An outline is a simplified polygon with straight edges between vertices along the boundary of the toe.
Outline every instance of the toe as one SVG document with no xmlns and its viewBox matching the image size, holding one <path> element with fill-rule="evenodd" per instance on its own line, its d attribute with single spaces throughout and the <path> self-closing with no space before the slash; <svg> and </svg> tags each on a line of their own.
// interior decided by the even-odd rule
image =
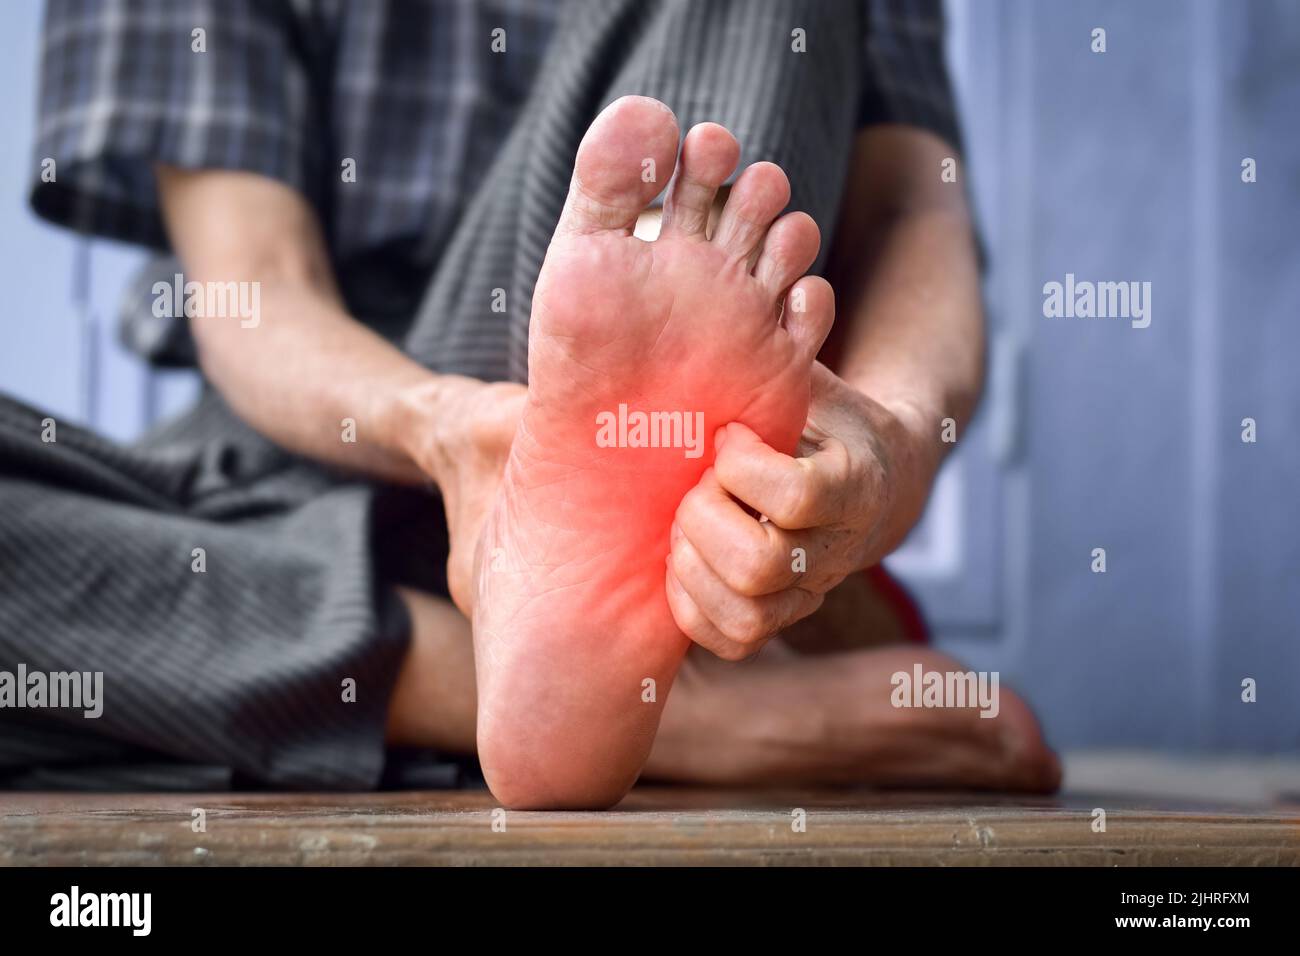
<svg viewBox="0 0 1300 956">
<path fill-rule="evenodd" d="M 747 258 L 759 248 L 770 225 L 790 200 L 790 187 L 787 177 L 780 167 L 768 162 L 759 162 L 748 167 L 739 178 L 732 189 L 718 223 L 713 240 L 738 258 Z"/>
<path fill-rule="evenodd" d="M 815 260 L 820 247 L 820 233 L 815 221 L 804 212 L 794 212 L 781 217 L 768 231 L 754 269 L 754 275 L 768 290 L 775 299 L 806 272 Z"/>
<path fill-rule="evenodd" d="M 834 296 L 830 283 L 818 276 L 807 276 L 795 283 L 786 297 L 782 314 L 782 323 L 792 338 L 811 360 L 816 356 L 830 331 L 834 318 Z"/>
<path fill-rule="evenodd" d="M 671 110 L 659 101 L 643 96 L 624 96 L 607 106 L 588 129 L 578 149 L 570 190 L 556 233 L 587 233 L 604 230 L 622 231 L 630 234 L 638 216 L 659 193 L 673 172 L 679 138 L 678 126 Z"/>
<path fill-rule="evenodd" d="M 683 144 L 681 158 L 665 201 L 662 230 L 663 234 L 674 233 L 678 235 L 703 237 L 718 188 L 734 170 L 739 160 L 739 142 L 723 127 L 713 123 L 703 123 L 691 128 Z"/>
</svg>

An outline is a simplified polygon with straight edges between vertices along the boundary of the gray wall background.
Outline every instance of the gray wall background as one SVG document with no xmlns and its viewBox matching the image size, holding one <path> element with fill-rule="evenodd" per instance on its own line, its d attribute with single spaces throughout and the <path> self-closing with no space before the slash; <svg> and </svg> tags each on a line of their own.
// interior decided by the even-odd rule
<svg viewBox="0 0 1300 956">
<path fill-rule="evenodd" d="M 1039 709 L 1053 743 L 1066 748 L 1126 746 L 1271 752 L 1300 751 L 1300 375 L 1300 4 L 1277 0 L 949 0 L 950 58 L 964 111 L 973 191 L 992 260 L 986 291 L 993 331 L 990 386 L 980 417 L 942 474 L 925 521 L 891 563 L 923 599 L 944 647 L 980 669 L 998 669 Z M 139 253 L 110 243 L 82 241 L 38 223 L 26 209 L 40 5 L 23 0 L 9 6 L 0 40 L 0 125 L 7 143 L 0 160 L 0 280 L 8 305 L 0 347 L 0 387 L 67 419 L 81 420 L 123 440 L 191 400 L 196 383 L 189 373 L 150 374 L 116 344 L 113 322 L 118 295 Z M 1121 320 L 1044 319 L 1041 286 L 1069 272 L 1084 280 L 1152 282 L 1153 324 L 1139 331 Z M 1240 421 L 1248 415 L 1258 422 L 1258 443 L 1242 444 Z M 1241 182 L 1242 158 L 1257 160 L 1258 182 Z M 1089 570 L 1096 546 L 1107 549 L 1107 574 Z M 1258 681 L 1258 702 L 1241 702 L 1241 681 Z M 1107 30 L 1106 53 L 1091 52 L 1091 30 Z"/>
</svg>

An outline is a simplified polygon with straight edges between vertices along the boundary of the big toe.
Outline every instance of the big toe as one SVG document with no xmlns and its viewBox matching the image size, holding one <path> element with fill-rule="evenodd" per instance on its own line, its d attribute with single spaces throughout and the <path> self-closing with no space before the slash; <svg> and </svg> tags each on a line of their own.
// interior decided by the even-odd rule
<svg viewBox="0 0 1300 956">
<path fill-rule="evenodd" d="M 674 114 L 665 104 L 651 98 L 629 95 L 617 99 L 603 110 L 589 128 L 578 149 L 569 194 L 556 232 L 585 233 L 603 230 L 631 232 L 638 216 L 663 188 L 673 173 L 679 138 L 679 130 Z"/>
</svg>

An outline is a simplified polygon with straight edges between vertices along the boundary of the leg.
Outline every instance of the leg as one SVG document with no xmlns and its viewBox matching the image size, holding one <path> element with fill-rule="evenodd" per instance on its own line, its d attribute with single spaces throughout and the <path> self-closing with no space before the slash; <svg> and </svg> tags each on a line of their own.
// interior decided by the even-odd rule
<svg viewBox="0 0 1300 956">
<path fill-rule="evenodd" d="M 391 745 L 432 748 L 457 753 L 473 753 L 475 749 L 476 700 L 473 646 L 469 622 L 449 601 L 417 591 L 398 589 L 411 621 L 411 646 L 399 670 L 389 702 L 386 740 Z"/>
<path fill-rule="evenodd" d="M 44 767 L 81 768 L 76 785 L 95 786 L 96 765 L 127 761 L 175 766 L 179 785 L 186 785 L 185 764 L 222 768 L 270 787 L 367 789 L 377 784 L 382 768 L 387 699 L 407 645 L 407 620 L 396 594 L 376 582 L 370 548 L 373 515 L 368 488 L 331 485 L 318 474 L 301 474 L 239 428 L 212 409 L 193 418 L 187 443 L 145 448 L 118 446 L 69 423 L 58 423 L 56 441 L 42 441 L 44 414 L 0 396 L 0 660 L 9 671 L 22 662 L 30 672 L 102 674 L 102 714 L 90 720 L 73 709 L 0 709 L 0 772 L 38 772 Z M 58 749 L 37 746 L 57 738 Z"/>
</svg>

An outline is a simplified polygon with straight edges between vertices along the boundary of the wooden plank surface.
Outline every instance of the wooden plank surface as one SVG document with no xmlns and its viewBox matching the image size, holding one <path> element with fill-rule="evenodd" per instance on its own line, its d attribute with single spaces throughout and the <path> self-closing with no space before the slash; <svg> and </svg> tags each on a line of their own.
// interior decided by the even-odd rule
<svg viewBox="0 0 1300 956">
<path fill-rule="evenodd" d="M 486 791 L 453 791 L 334 795 L 308 794 L 0 794 L 0 865 L 486 865 L 545 864 L 617 865 L 652 864 L 762 865 L 779 864 L 971 865 L 1029 864 L 1156 865 L 1300 865 L 1300 806 L 1250 809 L 1112 801 L 1097 797 L 1039 799 L 983 795 L 810 791 L 749 792 L 640 787 L 616 809 L 605 813 L 501 812 Z M 1092 810 L 1106 809 L 1106 832 L 1094 832 Z M 206 832 L 193 831 L 194 809 L 205 810 Z M 797 810 L 806 811 L 806 831 L 796 831 Z"/>
</svg>

